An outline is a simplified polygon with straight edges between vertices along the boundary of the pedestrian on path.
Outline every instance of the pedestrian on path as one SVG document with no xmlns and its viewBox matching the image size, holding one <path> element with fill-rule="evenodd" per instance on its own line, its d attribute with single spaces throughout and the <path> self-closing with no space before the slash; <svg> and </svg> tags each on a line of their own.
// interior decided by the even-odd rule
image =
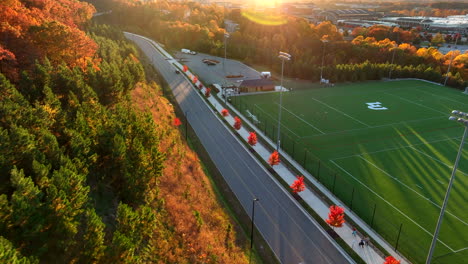
<svg viewBox="0 0 468 264">
<path fill-rule="evenodd" d="M 352 235 L 355 236 L 356 236 L 357 232 L 357 230 L 353 225 L 352 230 Z"/>
<path fill-rule="evenodd" d="M 365 239 L 365 245 L 368 246 L 369 246 L 369 243 L 370 239 L 367 235 L 367 237 L 365 237 L 364 241 Z"/>
<path fill-rule="evenodd" d="M 365 245 L 364 240 L 361 239 L 360 243 L 359 241 L 359 246 L 362 248 L 364 248 L 364 243 Z"/>
</svg>

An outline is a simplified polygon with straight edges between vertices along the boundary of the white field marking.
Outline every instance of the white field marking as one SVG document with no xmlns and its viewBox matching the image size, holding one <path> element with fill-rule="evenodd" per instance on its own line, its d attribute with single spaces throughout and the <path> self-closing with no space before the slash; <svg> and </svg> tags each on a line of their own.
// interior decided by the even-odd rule
<svg viewBox="0 0 468 264">
<path fill-rule="evenodd" d="M 317 99 L 311 97 L 311 99 L 320 103 L 336 111 L 337 112 L 338 112 L 354 120 L 368 127 L 372 127 L 363 122 L 337 109 Z"/>
<path fill-rule="evenodd" d="M 442 184 L 446 184 L 445 183 L 438 179 L 437 180 L 438 182 Z"/>
<path fill-rule="evenodd" d="M 423 90 L 416 88 L 415 89 L 417 90 L 424 93 L 434 96 L 446 99 L 447 100 L 461 104 L 465 105 L 467 103 L 463 103 L 456 100 L 454 100 L 448 97 L 442 96 L 427 92 Z"/>
<path fill-rule="evenodd" d="M 270 117 L 272 119 L 277 122 L 278 120 L 273 117 L 269 114 L 267 113 L 256 104 L 253 105 L 256 107 L 266 115 Z M 298 138 L 302 138 L 300 136 L 295 133 L 286 126 L 282 125 L 283 129 L 284 128 L 293 134 Z"/>
<path fill-rule="evenodd" d="M 458 250 L 455 250 L 454 253 L 457 253 L 468 249 L 468 247 L 463 248 Z"/>
<path fill-rule="evenodd" d="M 343 159 L 347 158 L 361 155 L 368 154 L 373 154 L 383 152 L 411 147 L 412 146 L 425 145 L 429 143 L 443 142 L 444 141 L 456 139 L 460 139 L 460 137 L 455 137 L 451 138 L 447 138 L 438 140 L 424 142 L 424 143 L 413 144 L 409 144 L 409 145 L 391 148 L 384 149 L 376 151 L 370 152 L 365 152 L 357 154 L 355 154 L 347 156 L 339 157 L 332 160 L 335 160 Z"/>
<path fill-rule="evenodd" d="M 433 237 L 433 234 L 431 233 L 416 222 L 411 218 L 404 213 L 378 194 L 365 184 L 356 178 L 350 173 L 344 169 L 332 160 L 330 160 L 330 161 L 347 174 L 366 188 L 375 195 L 386 203 L 393 208 L 398 212 L 405 217 L 410 221 L 420 228 L 431 237 Z M 436 239 L 446 247 L 453 252 L 454 252 L 454 250 L 442 241 L 440 239 Z"/>
<path fill-rule="evenodd" d="M 392 178 L 408 189 L 412 191 L 418 195 L 419 196 L 428 201 L 435 206 L 440 209 L 442 208 L 437 204 L 407 185 L 395 177 L 388 173 L 384 170 L 379 167 L 370 161 L 359 155 L 358 157 L 360 158 L 374 167 L 389 177 Z M 468 225 L 468 223 L 464 222 L 464 221 L 452 213 L 450 213 L 447 209 L 446 212 L 458 220 L 462 223 L 466 225 Z"/>
<path fill-rule="evenodd" d="M 362 130 L 367 130 L 370 128 L 377 128 L 391 126 L 401 124 L 409 123 L 418 122 L 436 119 L 440 119 L 442 118 L 446 119 L 448 117 L 446 116 L 440 116 L 438 117 L 434 117 L 422 119 L 420 119 L 405 121 L 398 122 L 387 124 L 375 126 L 371 126 L 368 128 L 361 128 L 346 130 L 337 131 L 337 132 L 326 133 L 326 135 L 340 134 L 341 133 L 357 131 Z M 312 135 L 310 136 L 305 136 L 301 138 L 310 138 L 320 136 L 322 135 Z"/>
<path fill-rule="evenodd" d="M 419 106 L 422 107 L 441 113 L 447 116 L 451 115 L 449 113 L 440 111 L 432 108 L 415 102 L 411 100 L 405 99 L 407 98 L 400 97 L 400 96 L 389 93 L 385 93 L 391 96 L 397 97 L 398 98 L 402 100 Z"/>
<path fill-rule="evenodd" d="M 408 147 L 414 150 L 431 159 L 437 162 L 446 166 L 451 169 L 453 169 L 453 166 L 450 165 L 443 162 L 438 159 L 433 157 L 426 153 L 417 149 L 412 146 Z M 463 174 L 463 175 L 468 176 L 468 174 L 467 174 L 462 171 L 458 169 L 457 171 L 458 171 Z"/>
<path fill-rule="evenodd" d="M 325 133 L 316 127 L 300 117 L 295 114 L 283 106 L 280 107 L 285 110 L 300 120 L 313 128 L 322 134 L 327 134 Z M 277 104 L 278 106 L 278 103 L 274 103 Z"/>
<path fill-rule="evenodd" d="M 416 185 L 418 188 L 422 189 L 424 188 L 419 185 Z"/>
</svg>

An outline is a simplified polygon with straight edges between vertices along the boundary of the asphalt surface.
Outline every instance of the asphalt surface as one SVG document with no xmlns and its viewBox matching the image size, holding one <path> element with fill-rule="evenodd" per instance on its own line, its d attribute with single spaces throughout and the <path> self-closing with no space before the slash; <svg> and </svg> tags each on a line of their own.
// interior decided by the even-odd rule
<svg viewBox="0 0 468 264">
<path fill-rule="evenodd" d="M 268 173 L 228 129 L 224 127 L 222 123 L 192 87 L 182 74 L 176 74 L 174 66 L 163 57 L 148 41 L 138 37 L 131 37 L 146 55 L 154 61 L 154 65 L 170 86 L 182 110 L 187 113 L 188 120 L 213 161 L 246 211 L 251 217 L 252 203 L 253 198 L 259 198 L 255 208 L 255 225 L 282 264 L 311 263 L 317 264 L 324 263 L 336 264 L 347 263 L 355 263 L 319 226 L 278 183 Z"/>
<path fill-rule="evenodd" d="M 260 79 L 260 73 L 248 66 L 238 61 L 234 60 L 226 59 L 224 67 L 223 66 L 224 58 L 201 53 L 195 55 L 185 54 L 178 51 L 174 58 L 182 59 L 182 64 L 186 64 L 193 72 L 199 74 L 207 84 L 211 84 L 215 83 L 220 84 L 224 84 L 224 76 L 231 75 L 241 75 L 244 77 L 238 78 L 226 78 L 227 84 L 238 86 L 242 80 L 251 79 Z M 208 65 L 202 62 L 204 58 L 220 62 L 215 65 Z"/>
</svg>

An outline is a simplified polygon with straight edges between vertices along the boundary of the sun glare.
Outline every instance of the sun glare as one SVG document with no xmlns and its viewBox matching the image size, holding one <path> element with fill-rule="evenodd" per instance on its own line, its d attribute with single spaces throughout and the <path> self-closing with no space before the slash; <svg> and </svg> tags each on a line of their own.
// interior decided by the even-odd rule
<svg viewBox="0 0 468 264">
<path fill-rule="evenodd" d="M 277 0 L 254 0 L 255 5 L 253 9 L 246 9 L 242 10 L 242 15 L 247 18 L 256 23 L 264 25 L 273 26 L 281 25 L 287 23 L 286 17 L 274 11 L 267 9 L 267 8 L 275 6 L 278 2 Z"/>
<path fill-rule="evenodd" d="M 275 7 L 278 2 L 277 0 L 254 0 L 254 3 L 256 7 L 264 8 L 265 7 Z"/>
</svg>

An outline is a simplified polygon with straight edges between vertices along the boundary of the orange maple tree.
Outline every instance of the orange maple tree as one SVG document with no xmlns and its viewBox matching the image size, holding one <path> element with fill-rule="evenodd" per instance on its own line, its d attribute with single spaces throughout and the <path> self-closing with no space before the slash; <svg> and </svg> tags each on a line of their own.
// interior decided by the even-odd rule
<svg viewBox="0 0 468 264">
<path fill-rule="evenodd" d="M 179 118 L 175 117 L 177 118 L 174 118 L 173 123 L 174 126 L 180 126 L 182 123 Z"/>
<path fill-rule="evenodd" d="M 29 1 L 9 0 L 7 1 L 0 1 L 0 35 L 3 36 L 0 41 L 4 49 L 8 50 L 15 55 L 19 65 L 9 64 L 10 68 L 27 68 L 37 60 L 42 60 L 47 56 L 52 65 L 56 66 L 64 62 L 71 67 L 79 66 L 85 70 L 90 62 L 93 65 L 97 64 L 95 56 L 97 49 L 96 43 L 80 29 L 90 19 L 95 11 L 94 7 L 90 4 L 74 0 L 41 0 Z M 6 69 L 10 71 L 13 69 Z"/>
<path fill-rule="evenodd" d="M 187 72 L 188 70 L 188 66 L 187 65 L 183 65 L 183 72 Z"/>
<path fill-rule="evenodd" d="M 239 130 L 241 128 L 242 124 L 242 122 L 240 118 L 236 116 L 235 118 L 234 116 L 234 125 L 233 125 L 236 130 Z"/>
<path fill-rule="evenodd" d="M 344 216 L 345 216 L 344 211 L 344 210 L 342 207 L 334 205 L 333 205 L 329 208 L 330 210 L 328 215 L 328 219 L 326 219 L 326 222 L 330 225 L 334 227 L 342 227 L 342 226 L 345 221 Z"/>
<path fill-rule="evenodd" d="M 248 137 L 248 141 L 249 145 L 254 146 L 257 144 L 257 136 L 255 132 L 250 132 Z"/>
<path fill-rule="evenodd" d="M 385 260 L 384 264 L 400 264 L 400 261 L 395 259 L 393 256 L 389 256 L 385 258 Z"/>
<path fill-rule="evenodd" d="M 271 166 L 278 165 L 280 162 L 280 158 L 279 153 L 275 150 L 270 156 L 268 162 Z"/>
<path fill-rule="evenodd" d="M 227 117 L 225 116 L 229 116 L 229 111 L 226 109 L 222 109 L 221 114 L 223 115 L 221 116 Z"/>
<path fill-rule="evenodd" d="M 291 187 L 292 191 L 295 193 L 301 192 L 305 190 L 304 176 L 297 176 L 297 178 L 290 187 Z"/>
<path fill-rule="evenodd" d="M 208 97 L 210 97 L 211 91 L 212 90 L 208 87 L 207 87 L 205 92 L 205 96 Z"/>
</svg>

